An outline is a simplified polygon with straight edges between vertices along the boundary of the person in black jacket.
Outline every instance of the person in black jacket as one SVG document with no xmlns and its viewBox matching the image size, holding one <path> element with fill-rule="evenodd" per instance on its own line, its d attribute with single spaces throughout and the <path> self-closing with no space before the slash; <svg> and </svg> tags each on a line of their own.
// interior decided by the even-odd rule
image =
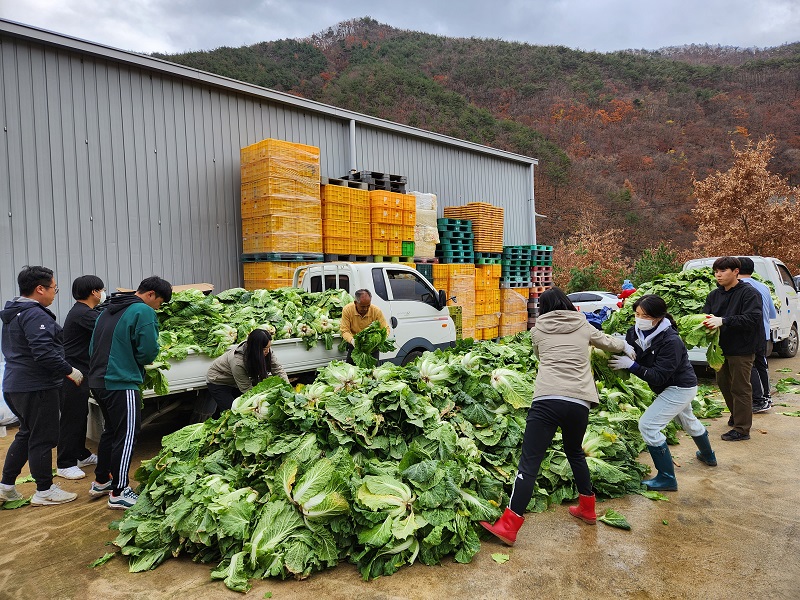
<svg viewBox="0 0 800 600">
<path fill-rule="evenodd" d="M 634 301 L 635 326 L 629 329 L 626 335 L 626 343 L 633 347 L 636 357 L 634 361 L 627 356 L 614 356 L 609 361 L 609 365 L 616 369 L 626 369 L 648 383 L 657 396 L 639 419 L 639 430 L 650 453 L 657 471 L 656 477 L 642 482 L 651 490 L 664 491 L 676 491 L 677 486 L 672 459 L 663 430 L 674 418 L 685 431 L 691 435 L 699 450 L 696 454 L 698 460 L 710 466 L 717 466 L 715 454 L 710 445 L 708 432 L 692 412 L 692 402 L 697 392 L 697 378 L 688 357 L 686 346 L 678 334 L 676 322 L 668 312 L 665 301 L 658 295 L 645 295 Z"/>
<path fill-rule="evenodd" d="M 3 380 L 4 399 L 20 423 L 19 429 L 6 454 L 0 485 L 0 502 L 19 500 L 23 496 L 15 489 L 15 481 L 27 461 L 37 489 L 31 500 L 32 505 L 55 505 L 75 500 L 77 494 L 63 490 L 53 483 L 52 466 L 52 449 L 57 446 L 59 429 L 59 406 L 62 386 L 65 378 L 70 380 L 69 385 L 80 386 L 84 375 L 65 360 L 62 329 L 56 321 L 55 315 L 47 308 L 54 301 L 58 288 L 51 269 L 41 266 L 25 266 L 18 275 L 19 296 L 7 302 L 0 316 L 2 320 L 2 350 L 6 363 Z"/>
<path fill-rule="evenodd" d="M 57 458 L 57 476 L 68 479 L 80 479 L 85 477 L 85 472 L 80 468 L 96 464 L 97 456 L 85 447 L 88 412 L 89 389 L 88 378 L 84 378 L 80 386 L 64 386 L 61 400 L 60 423 Z M 95 275 L 84 275 L 73 280 L 72 295 L 76 302 L 69 312 L 64 322 L 64 346 L 66 361 L 87 375 L 89 371 L 89 346 L 95 323 L 100 313 L 96 308 L 106 297 L 104 281 Z"/>
<path fill-rule="evenodd" d="M 732 416 L 733 429 L 721 436 L 724 441 L 750 440 L 749 432 L 752 424 L 752 387 L 750 378 L 756 352 L 763 343 L 762 316 L 762 298 L 753 286 L 741 283 L 738 278 L 741 262 L 735 257 L 727 256 L 716 259 L 712 266 L 718 287 L 708 295 L 703 310 L 707 316 L 704 324 L 707 328 L 720 330 L 719 343 L 725 360 L 717 376 L 717 382 Z"/>
</svg>

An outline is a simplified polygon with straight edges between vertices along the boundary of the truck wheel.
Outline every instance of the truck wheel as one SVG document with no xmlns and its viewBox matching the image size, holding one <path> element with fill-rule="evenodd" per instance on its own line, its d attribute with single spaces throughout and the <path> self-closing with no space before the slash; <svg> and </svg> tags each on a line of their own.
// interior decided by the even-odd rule
<svg viewBox="0 0 800 600">
<path fill-rule="evenodd" d="M 420 351 L 415 350 L 410 352 L 409 352 L 403 360 L 401 366 L 406 366 L 424 354 Z"/>
<path fill-rule="evenodd" d="M 797 325 L 793 325 L 788 337 L 777 345 L 777 351 L 779 356 L 783 358 L 792 358 L 797 355 L 798 347 L 798 341 L 799 343 Z"/>
</svg>

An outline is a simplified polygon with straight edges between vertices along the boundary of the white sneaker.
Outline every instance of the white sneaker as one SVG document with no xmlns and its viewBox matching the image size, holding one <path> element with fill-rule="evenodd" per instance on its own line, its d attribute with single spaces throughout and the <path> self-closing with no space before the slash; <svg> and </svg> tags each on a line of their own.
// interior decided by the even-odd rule
<svg viewBox="0 0 800 600">
<path fill-rule="evenodd" d="M 31 504 L 39 506 L 63 504 L 74 500 L 78 497 L 76 493 L 68 492 L 63 490 L 53 483 L 47 491 L 36 491 L 31 500 Z"/>
<path fill-rule="evenodd" d="M 86 458 L 82 460 L 77 460 L 77 467 L 84 467 L 97 464 L 97 455 L 93 453 Z"/>
<path fill-rule="evenodd" d="M 67 479 L 72 480 L 83 479 L 86 475 L 81 469 L 76 466 L 71 467 L 62 469 L 61 468 L 57 469 L 57 476 Z"/>
<path fill-rule="evenodd" d="M 20 500 L 25 497 L 17 491 L 14 485 L 0 484 L 0 502 L 8 502 L 13 501 Z"/>
</svg>

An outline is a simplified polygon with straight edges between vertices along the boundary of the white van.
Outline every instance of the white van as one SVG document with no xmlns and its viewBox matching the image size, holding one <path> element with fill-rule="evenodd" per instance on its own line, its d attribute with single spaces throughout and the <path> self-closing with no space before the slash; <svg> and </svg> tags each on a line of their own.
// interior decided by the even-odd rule
<svg viewBox="0 0 800 600">
<path fill-rule="evenodd" d="M 756 256 L 750 256 L 754 263 L 754 273 L 763 279 L 771 282 L 781 305 L 777 312 L 777 317 L 771 320 L 771 348 L 768 344 L 768 355 L 776 351 L 779 356 L 787 358 L 794 357 L 798 350 L 798 331 L 800 327 L 800 296 L 794 280 L 787 266 L 776 258 Z M 692 259 L 684 264 L 683 270 L 712 266 L 717 257 Z M 689 351 L 690 361 L 694 364 L 706 364 L 705 355 L 705 348 L 696 348 Z"/>
</svg>

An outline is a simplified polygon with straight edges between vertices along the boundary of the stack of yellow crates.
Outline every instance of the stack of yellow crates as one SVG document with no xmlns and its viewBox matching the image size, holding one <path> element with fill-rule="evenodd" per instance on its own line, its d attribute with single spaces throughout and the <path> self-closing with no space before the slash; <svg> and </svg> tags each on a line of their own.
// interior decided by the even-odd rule
<svg viewBox="0 0 800 600">
<path fill-rule="evenodd" d="M 471 264 L 433 264 L 433 285 L 438 290 L 444 290 L 448 298 L 456 297 L 454 304 L 462 307 L 462 338 L 475 338 L 476 330 L 475 301 L 475 281 L 476 275 L 475 266 Z"/>
<path fill-rule="evenodd" d="M 273 139 L 267 139 L 241 149 L 241 201 L 243 250 L 244 254 L 297 253 L 322 253 L 322 231 L 319 177 L 319 148 Z"/>
<path fill-rule="evenodd" d="M 244 287 L 249 290 L 260 289 L 274 289 L 292 286 L 294 272 L 297 267 L 308 264 L 308 261 L 295 262 L 279 261 L 260 261 L 258 262 L 246 262 L 243 264 L 244 278 Z"/>
<path fill-rule="evenodd" d="M 501 289 L 501 311 L 499 329 L 499 336 L 502 337 L 512 335 L 527 330 L 528 311 L 527 306 L 527 298 L 520 293 L 520 289 L 527 291 L 527 288 L 512 288 L 510 289 Z"/>
<path fill-rule="evenodd" d="M 461 206 L 455 206 L 445 207 L 443 211 L 444 218 L 472 220 L 472 231 L 474 235 L 474 252 L 503 253 L 503 227 L 504 209 L 487 203 L 474 202 Z"/>
<path fill-rule="evenodd" d="M 413 244 L 415 237 L 416 209 L 416 201 L 415 196 L 382 190 L 374 190 L 369 192 L 369 202 L 371 214 L 372 255 L 379 257 L 396 257 L 403 256 L 403 242 L 408 242 L 412 244 L 410 256 L 413 256 Z"/>
<path fill-rule="evenodd" d="M 501 291 L 499 287 L 501 272 L 501 264 L 484 264 L 475 266 L 475 293 L 476 339 L 485 340 L 498 338 L 501 310 Z"/>
<path fill-rule="evenodd" d="M 326 255 L 336 255 L 331 257 L 345 259 L 343 255 L 364 256 L 371 256 L 371 219 L 369 201 L 369 194 L 367 190 L 334 185 L 321 185 L 323 244 L 323 250 Z"/>
</svg>

